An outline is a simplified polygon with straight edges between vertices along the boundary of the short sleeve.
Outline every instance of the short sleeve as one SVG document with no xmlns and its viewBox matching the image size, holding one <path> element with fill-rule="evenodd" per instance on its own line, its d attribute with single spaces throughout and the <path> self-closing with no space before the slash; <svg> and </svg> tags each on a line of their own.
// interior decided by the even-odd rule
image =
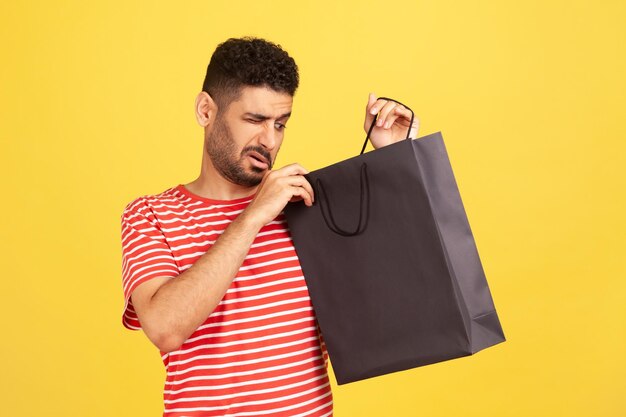
<svg viewBox="0 0 626 417">
<path fill-rule="evenodd" d="M 122 320 L 124 327 L 133 330 L 140 330 L 141 326 L 131 300 L 131 294 L 137 286 L 153 278 L 160 277 L 176 277 L 180 273 L 171 250 L 156 218 L 143 197 L 135 200 L 126 206 L 121 216 L 122 266 L 122 280 L 125 302 Z"/>
</svg>

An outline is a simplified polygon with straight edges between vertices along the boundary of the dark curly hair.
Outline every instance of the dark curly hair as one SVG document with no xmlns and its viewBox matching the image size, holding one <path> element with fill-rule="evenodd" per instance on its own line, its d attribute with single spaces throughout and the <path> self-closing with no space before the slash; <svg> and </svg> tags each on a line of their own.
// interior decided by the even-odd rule
<svg viewBox="0 0 626 417">
<path fill-rule="evenodd" d="M 220 108 L 226 109 L 230 103 L 238 98 L 242 87 L 247 86 L 266 86 L 278 92 L 283 92 L 293 96 L 299 84 L 298 68 L 293 58 L 278 45 L 260 38 L 251 37 L 231 38 L 218 45 L 212 56 L 208 66 L 202 89 L 210 95 Z"/>
</svg>

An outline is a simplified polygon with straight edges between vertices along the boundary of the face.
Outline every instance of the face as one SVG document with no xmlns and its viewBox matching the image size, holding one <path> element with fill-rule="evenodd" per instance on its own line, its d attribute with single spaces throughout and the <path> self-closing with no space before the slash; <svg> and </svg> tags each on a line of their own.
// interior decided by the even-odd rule
<svg viewBox="0 0 626 417">
<path fill-rule="evenodd" d="M 244 87 L 241 92 L 240 97 L 229 105 L 226 111 L 218 110 L 217 116 L 211 129 L 207 131 L 205 139 L 205 148 L 214 166 L 222 176 L 231 182 L 243 186 L 250 187 L 258 185 L 267 171 L 271 169 L 283 139 L 285 126 L 290 116 L 293 100 L 289 94 L 275 91 L 265 87 Z"/>
</svg>

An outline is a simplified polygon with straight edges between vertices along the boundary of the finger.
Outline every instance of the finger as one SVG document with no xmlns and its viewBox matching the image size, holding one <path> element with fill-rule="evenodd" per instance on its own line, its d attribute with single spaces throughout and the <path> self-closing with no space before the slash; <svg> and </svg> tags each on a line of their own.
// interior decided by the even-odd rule
<svg viewBox="0 0 626 417">
<path fill-rule="evenodd" d="M 384 106 L 388 101 L 384 99 L 377 99 L 377 100 L 373 106 L 372 105 L 369 111 L 370 115 L 377 115 Z"/>
<path fill-rule="evenodd" d="M 392 114 L 388 115 L 385 122 L 384 127 L 384 129 L 390 129 L 396 122 L 399 117 L 399 116 L 395 114 L 392 111 Z M 406 127 L 408 127 L 408 122 L 406 122 Z"/>
<path fill-rule="evenodd" d="M 412 114 L 410 110 L 403 106 L 400 105 L 395 108 L 394 109 L 394 114 L 406 119 L 408 126 L 408 122 L 410 122 Z"/>
<path fill-rule="evenodd" d="M 310 207 L 313 203 L 312 198 L 305 188 L 295 186 L 291 188 L 292 196 L 293 197 L 289 200 L 292 201 L 297 201 L 300 199 L 304 200 L 305 204 L 306 205 Z M 295 199 L 293 198 L 296 197 Z"/>
<path fill-rule="evenodd" d="M 410 110 L 403 106 L 399 106 L 394 109 L 394 113 L 398 115 L 402 118 L 403 126 L 409 127 L 409 138 L 416 138 L 419 126 L 419 119 L 413 115 L 413 114 Z M 411 118 L 414 118 L 411 125 Z"/>
<path fill-rule="evenodd" d="M 366 132 L 367 132 L 369 128 L 374 121 L 375 115 L 370 113 L 370 110 L 372 107 L 376 102 L 376 95 L 373 93 L 369 93 L 368 102 L 366 106 L 366 111 L 364 123 L 364 128 Z"/>
<path fill-rule="evenodd" d="M 368 98 L 368 102 L 366 108 L 369 114 L 369 112 L 373 105 L 376 103 L 377 99 L 376 95 L 375 94 L 370 92 Z"/>
<path fill-rule="evenodd" d="M 387 117 L 384 126 L 385 129 L 390 129 L 398 120 L 398 125 L 408 129 L 410 124 L 411 116 L 411 111 L 407 109 L 401 105 L 397 105 L 393 110 Z"/>
<path fill-rule="evenodd" d="M 377 126 L 381 127 L 382 126 L 387 122 L 387 117 L 394 108 L 398 106 L 398 104 L 392 101 L 388 101 L 382 108 L 379 112 L 377 122 Z"/>
<path fill-rule="evenodd" d="M 410 129 L 409 137 L 412 138 L 416 138 L 418 134 L 419 126 L 419 120 L 416 116 Z"/>
<path fill-rule="evenodd" d="M 305 175 L 309 173 L 310 172 L 300 165 L 296 163 L 294 163 L 286 166 L 278 170 L 274 171 L 275 172 L 277 176 Z"/>
<path fill-rule="evenodd" d="M 288 203 L 292 203 L 301 201 L 303 200 L 302 197 L 298 196 L 293 196 L 289 199 Z"/>
<path fill-rule="evenodd" d="M 288 180 L 288 184 L 294 186 L 302 187 L 303 188 L 308 192 L 311 197 L 311 201 L 313 202 L 315 198 L 314 192 L 313 188 L 306 178 L 302 176 L 291 176 Z"/>
<path fill-rule="evenodd" d="M 370 127 L 373 125 L 379 112 L 384 106 L 388 101 L 384 99 L 377 99 L 375 102 L 369 109 L 367 116 L 369 119 L 364 127 L 366 132 L 368 132 Z"/>
<path fill-rule="evenodd" d="M 419 127 L 419 121 L 415 116 L 414 118 L 411 111 L 405 107 L 400 105 L 394 108 L 394 112 L 395 116 L 392 122 L 389 115 L 388 120 L 385 125 L 386 128 L 388 123 L 390 128 L 392 124 L 388 122 L 396 123 L 395 122 L 399 116 L 401 119 L 401 125 L 405 127 L 410 127 L 409 137 L 414 138 L 417 136 L 417 132 Z M 411 117 L 413 117 L 413 123 L 409 126 L 411 122 Z"/>
</svg>

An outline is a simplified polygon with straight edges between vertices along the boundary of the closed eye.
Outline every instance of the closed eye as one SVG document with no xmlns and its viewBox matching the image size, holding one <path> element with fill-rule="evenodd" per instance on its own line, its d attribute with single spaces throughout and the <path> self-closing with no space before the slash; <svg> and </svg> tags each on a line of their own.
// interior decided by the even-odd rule
<svg viewBox="0 0 626 417">
<path fill-rule="evenodd" d="M 257 117 L 259 118 L 253 117 L 248 117 L 244 119 L 249 123 L 258 124 L 263 123 L 267 120 L 270 118 L 264 117 Z M 278 121 L 275 121 L 274 124 L 275 129 L 281 131 L 285 129 L 287 127 L 285 123 L 282 123 Z"/>
</svg>

